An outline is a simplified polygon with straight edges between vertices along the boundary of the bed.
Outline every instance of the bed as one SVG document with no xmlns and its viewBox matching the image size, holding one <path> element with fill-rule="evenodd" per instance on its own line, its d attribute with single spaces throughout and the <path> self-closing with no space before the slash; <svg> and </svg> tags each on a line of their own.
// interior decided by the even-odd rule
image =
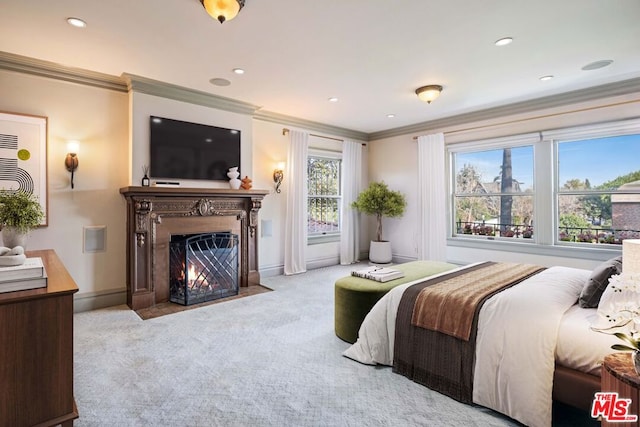
<svg viewBox="0 0 640 427">
<path fill-rule="evenodd" d="M 597 308 L 582 308 L 576 303 L 593 273 L 589 270 L 555 266 L 543 270 L 489 297 L 480 307 L 476 317 L 476 332 L 472 374 L 472 402 L 493 409 L 527 425 L 536 426 L 551 426 L 552 399 L 589 411 L 594 391 L 600 388 L 600 366 L 604 356 L 613 352 L 610 348 L 617 340 L 614 336 L 593 331 L 590 327 L 597 316 Z M 394 288 L 377 303 L 366 317 L 359 331 L 358 340 L 342 354 L 364 364 L 393 366 L 394 372 L 399 367 L 394 364 L 394 352 L 406 344 L 399 343 L 396 348 L 396 332 L 400 339 L 407 340 L 401 331 L 396 331 L 396 322 L 401 301 L 408 289 L 425 281 L 419 280 Z M 478 266 L 473 264 L 436 276 L 444 276 Z"/>
</svg>

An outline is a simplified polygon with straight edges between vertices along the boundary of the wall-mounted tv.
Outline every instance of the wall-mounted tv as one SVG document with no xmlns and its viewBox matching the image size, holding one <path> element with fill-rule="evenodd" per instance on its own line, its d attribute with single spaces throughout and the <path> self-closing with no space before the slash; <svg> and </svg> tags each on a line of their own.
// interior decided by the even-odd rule
<svg viewBox="0 0 640 427">
<path fill-rule="evenodd" d="M 155 178 L 165 178 L 199 180 L 228 180 L 227 173 L 229 168 L 240 166 L 241 134 L 239 130 L 223 128 L 213 126 L 182 121 L 154 116 L 150 116 L 150 177 Z"/>
</svg>

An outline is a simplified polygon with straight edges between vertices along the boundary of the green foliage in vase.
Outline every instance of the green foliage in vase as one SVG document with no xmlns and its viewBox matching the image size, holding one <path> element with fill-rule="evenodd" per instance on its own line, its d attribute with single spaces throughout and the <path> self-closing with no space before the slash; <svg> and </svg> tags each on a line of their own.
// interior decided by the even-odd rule
<svg viewBox="0 0 640 427">
<path fill-rule="evenodd" d="M 377 237 L 376 241 L 382 241 L 382 217 L 399 217 L 403 215 L 406 207 L 406 201 L 404 195 L 398 191 L 390 190 L 385 182 L 372 182 L 367 189 L 361 192 L 356 200 L 352 203 L 352 207 L 366 214 L 375 216 L 377 220 Z"/>
<path fill-rule="evenodd" d="M 610 347 L 615 350 L 622 351 L 640 351 L 640 340 L 633 337 L 633 334 L 629 335 L 622 333 L 615 333 L 614 335 L 621 340 L 629 345 L 615 344 Z"/>
<path fill-rule="evenodd" d="M 37 197 L 31 193 L 20 190 L 16 191 L 0 190 L 0 225 L 15 227 L 20 233 L 25 233 L 37 227 L 41 222 L 44 216 L 44 213 Z"/>
</svg>

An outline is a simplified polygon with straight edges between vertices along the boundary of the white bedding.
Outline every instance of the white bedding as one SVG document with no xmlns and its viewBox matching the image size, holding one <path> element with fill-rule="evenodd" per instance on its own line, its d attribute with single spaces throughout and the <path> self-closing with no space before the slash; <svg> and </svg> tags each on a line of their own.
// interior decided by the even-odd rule
<svg viewBox="0 0 640 427">
<path fill-rule="evenodd" d="M 601 365 L 605 356 L 614 352 L 610 346 L 621 343 L 615 336 L 594 331 L 589 327 L 597 316 L 597 308 L 581 308 L 576 304 L 569 309 L 563 317 L 558 334 L 558 342 L 556 348 L 556 362 L 562 366 L 599 376 L 601 372 Z"/>
<path fill-rule="evenodd" d="M 608 348 L 614 338 L 591 331 L 579 331 L 579 318 L 586 314 L 573 309 L 590 271 L 563 267 L 552 267 L 489 299 L 480 311 L 474 375 L 474 402 L 503 413 L 527 425 L 536 426 L 551 426 L 552 387 L 555 356 L 558 336 L 563 336 L 563 345 L 558 349 L 562 364 L 568 367 L 577 368 L 571 361 L 575 359 L 579 365 L 587 366 L 592 371 L 602 356 L 585 343 L 589 336 L 602 342 L 603 350 Z M 413 282 L 393 289 L 374 306 L 362 324 L 357 342 L 342 354 L 365 364 L 393 365 L 394 332 L 397 309 L 404 290 Z M 579 337 L 580 345 L 572 348 L 566 344 Z M 566 326 L 560 327 L 566 312 L 569 317 Z M 582 358 L 574 356 L 586 349 Z M 588 356 L 595 353 L 595 360 Z"/>
</svg>

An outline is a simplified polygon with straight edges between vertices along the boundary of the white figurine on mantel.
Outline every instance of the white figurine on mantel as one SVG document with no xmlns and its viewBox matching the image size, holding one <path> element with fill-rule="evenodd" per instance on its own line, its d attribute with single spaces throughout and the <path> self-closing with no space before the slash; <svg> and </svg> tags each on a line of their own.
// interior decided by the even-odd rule
<svg viewBox="0 0 640 427">
<path fill-rule="evenodd" d="M 25 262 L 26 256 L 24 253 L 24 248 L 21 246 L 17 246 L 13 248 L 4 247 L 0 247 L 0 267 L 6 266 L 10 266 L 21 265 Z"/>
<path fill-rule="evenodd" d="M 231 167 L 227 173 L 227 175 L 230 179 L 229 184 L 231 189 L 239 189 L 242 183 L 240 179 L 238 179 L 238 178 L 240 174 L 238 171 L 238 167 Z"/>
</svg>

